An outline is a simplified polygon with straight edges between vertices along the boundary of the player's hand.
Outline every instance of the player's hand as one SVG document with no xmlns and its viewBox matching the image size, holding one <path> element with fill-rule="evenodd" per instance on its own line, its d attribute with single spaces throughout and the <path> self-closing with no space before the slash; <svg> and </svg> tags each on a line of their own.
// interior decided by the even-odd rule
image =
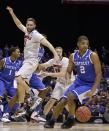
<svg viewBox="0 0 109 131">
<path fill-rule="evenodd" d="M 93 94 L 94 96 L 94 91 L 89 91 L 91 92 L 88 92 L 83 96 L 88 98 L 88 101 L 86 102 L 90 102 L 92 99 Z"/>
<path fill-rule="evenodd" d="M 41 75 L 44 76 L 49 76 L 49 73 L 48 72 L 44 72 L 42 71 Z"/>
<path fill-rule="evenodd" d="M 13 9 L 9 6 L 7 6 L 6 8 L 11 14 L 13 11 Z"/>
<path fill-rule="evenodd" d="M 40 64 L 39 64 L 36 70 L 37 74 L 38 73 L 43 70 L 44 70 L 44 67 Z"/>
<path fill-rule="evenodd" d="M 89 92 L 87 92 L 84 96 L 84 97 L 91 98 L 93 96 L 93 92 L 91 91 Z"/>
<path fill-rule="evenodd" d="M 48 76 L 48 72 L 45 72 L 41 70 L 37 75 L 39 76 L 37 77 L 44 77 Z"/>
</svg>

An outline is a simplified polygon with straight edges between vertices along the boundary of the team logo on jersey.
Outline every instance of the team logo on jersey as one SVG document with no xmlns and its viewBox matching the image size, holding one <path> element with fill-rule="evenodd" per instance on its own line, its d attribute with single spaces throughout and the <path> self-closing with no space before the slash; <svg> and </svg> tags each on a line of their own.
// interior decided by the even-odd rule
<svg viewBox="0 0 109 131">
<path fill-rule="evenodd" d="M 28 35 L 25 35 L 24 38 L 24 43 L 25 45 L 27 41 L 32 39 L 32 37 Z"/>
</svg>

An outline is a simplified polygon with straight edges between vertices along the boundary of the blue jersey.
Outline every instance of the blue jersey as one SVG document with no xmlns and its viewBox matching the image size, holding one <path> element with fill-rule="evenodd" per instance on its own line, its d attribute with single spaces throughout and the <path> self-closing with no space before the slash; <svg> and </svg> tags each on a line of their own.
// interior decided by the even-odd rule
<svg viewBox="0 0 109 131">
<path fill-rule="evenodd" d="M 41 60 L 44 55 L 45 51 L 43 47 L 41 47 L 39 48 L 38 57 L 39 61 L 41 61 Z"/>
<path fill-rule="evenodd" d="M 15 72 L 18 71 L 22 64 L 22 62 L 18 60 L 14 61 L 11 60 L 10 57 L 6 57 L 5 59 L 4 57 L 4 64 L 3 69 L 0 70 L 0 79 L 6 82 L 12 83 L 14 80 L 15 76 Z"/>
<path fill-rule="evenodd" d="M 95 72 L 94 66 L 90 58 L 90 56 L 92 52 L 91 50 L 87 49 L 87 51 L 83 54 L 85 55 L 81 56 L 79 55 L 79 51 L 78 50 L 74 52 L 73 57 L 73 61 L 76 67 L 77 73 L 77 79 L 81 80 L 85 82 L 94 82 L 95 80 L 96 75 Z"/>
</svg>

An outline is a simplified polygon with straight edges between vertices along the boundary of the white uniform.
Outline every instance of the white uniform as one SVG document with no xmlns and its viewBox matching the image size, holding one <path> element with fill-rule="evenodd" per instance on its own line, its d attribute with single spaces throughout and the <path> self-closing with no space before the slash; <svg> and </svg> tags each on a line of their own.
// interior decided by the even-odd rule
<svg viewBox="0 0 109 131">
<path fill-rule="evenodd" d="M 32 75 L 32 74 L 36 69 L 38 65 L 38 54 L 40 45 L 40 41 L 44 38 L 44 36 L 40 34 L 37 30 L 34 30 L 30 33 L 27 32 L 25 27 L 21 25 L 24 30 L 25 34 L 24 41 L 25 48 L 24 46 L 24 61 L 22 66 L 16 74 L 16 76 L 20 76 L 19 75 L 23 77 L 21 78 L 24 78 L 28 83 L 30 79 Z"/>
<path fill-rule="evenodd" d="M 59 100 L 63 95 L 68 86 L 66 85 L 66 81 L 67 82 L 65 77 L 57 77 L 57 82 L 51 96 L 51 98 L 53 98 L 57 100 Z M 66 68 L 68 67 L 69 59 L 65 57 L 63 57 L 62 60 L 57 63 L 52 62 L 55 60 L 52 59 L 47 62 L 47 64 L 53 66 L 54 70 L 54 72 L 58 72 L 62 71 Z"/>
</svg>

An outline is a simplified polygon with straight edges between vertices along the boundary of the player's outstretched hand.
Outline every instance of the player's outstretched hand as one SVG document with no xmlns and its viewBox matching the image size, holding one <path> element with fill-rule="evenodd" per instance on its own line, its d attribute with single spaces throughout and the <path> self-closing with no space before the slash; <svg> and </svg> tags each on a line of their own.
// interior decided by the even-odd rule
<svg viewBox="0 0 109 131">
<path fill-rule="evenodd" d="M 11 14 L 13 11 L 13 9 L 9 6 L 7 6 L 6 8 Z"/>
</svg>

